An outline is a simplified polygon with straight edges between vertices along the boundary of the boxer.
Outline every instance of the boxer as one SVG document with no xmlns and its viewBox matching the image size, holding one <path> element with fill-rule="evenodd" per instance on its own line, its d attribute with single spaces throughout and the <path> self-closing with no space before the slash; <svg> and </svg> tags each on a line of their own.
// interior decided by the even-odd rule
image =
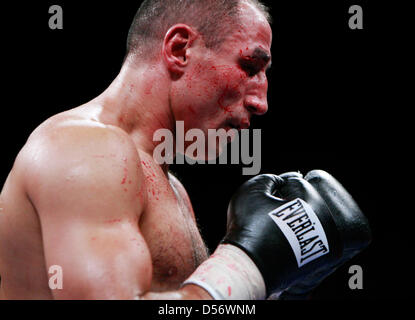
<svg viewBox="0 0 415 320">
<path fill-rule="evenodd" d="M 288 174 L 280 176 L 264 175 L 253 178 L 239 189 L 228 206 L 228 234 L 213 255 L 209 256 L 198 229 L 190 200 L 183 186 L 168 170 L 168 165 L 158 165 L 153 158 L 153 133 L 160 128 L 173 130 L 176 121 L 184 121 L 185 129 L 198 128 L 207 133 L 208 129 L 239 129 L 249 127 L 251 116 L 264 114 L 268 109 L 266 69 L 270 66 L 272 33 L 266 8 L 256 0 L 201 0 L 197 1 L 145 0 L 137 13 L 129 32 L 126 57 L 119 74 L 106 91 L 88 103 L 49 118 L 33 132 L 17 157 L 0 195 L 0 299 L 264 299 L 277 292 L 281 297 L 306 294 L 341 263 L 367 245 L 369 237 L 367 223 L 347 192 L 329 175 L 319 172 L 310 173 L 316 179 Z M 51 288 L 49 281 L 49 271 L 52 266 L 60 266 L 63 278 L 62 288 Z"/>
</svg>

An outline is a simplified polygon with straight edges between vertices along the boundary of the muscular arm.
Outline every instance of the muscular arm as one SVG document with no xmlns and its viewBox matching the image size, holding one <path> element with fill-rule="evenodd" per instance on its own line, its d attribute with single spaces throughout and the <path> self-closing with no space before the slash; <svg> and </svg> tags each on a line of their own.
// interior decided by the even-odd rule
<svg viewBox="0 0 415 320">
<path fill-rule="evenodd" d="M 26 190 L 40 217 L 47 269 L 54 264 L 63 268 L 63 290 L 52 290 L 53 297 L 57 299 L 209 299 L 210 297 L 204 290 L 196 286 L 189 285 L 178 291 L 165 293 L 151 293 L 152 269 L 151 255 L 144 239 L 139 230 L 138 221 L 145 205 L 145 193 L 141 189 L 144 181 L 137 152 L 128 137 L 117 131 L 99 127 L 67 127 L 33 141 L 22 156 L 28 167 Z"/>
</svg>

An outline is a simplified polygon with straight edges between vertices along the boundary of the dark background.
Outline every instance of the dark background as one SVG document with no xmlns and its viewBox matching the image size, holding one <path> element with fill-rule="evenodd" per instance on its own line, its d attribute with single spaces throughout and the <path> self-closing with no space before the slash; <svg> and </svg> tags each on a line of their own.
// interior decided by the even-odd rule
<svg viewBox="0 0 415 320">
<path fill-rule="evenodd" d="M 269 113 L 253 121 L 252 128 L 262 128 L 262 173 L 280 173 L 299 170 L 304 174 L 313 169 L 323 169 L 334 175 L 351 193 L 369 219 L 374 239 L 370 247 L 331 276 L 315 291 L 314 298 L 327 300 L 356 299 L 404 299 L 409 279 L 408 267 L 409 247 L 407 217 L 397 210 L 396 203 L 402 201 L 396 189 L 396 178 L 401 168 L 392 161 L 404 156 L 393 133 L 393 105 L 389 104 L 390 88 L 383 82 L 389 67 L 386 62 L 390 47 L 388 41 L 394 38 L 384 19 L 390 15 L 390 9 L 375 1 L 293 1 L 265 1 L 270 5 L 273 18 L 273 66 L 269 76 Z M 8 86 L 3 86 L 0 135 L 2 139 L 0 177 L 0 185 L 4 182 L 16 156 L 31 132 L 43 121 L 52 115 L 86 102 L 100 94 L 117 75 L 124 57 L 127 32 L 140 1 L 82 2 L 57 0 L 40 2 L 21 1 L 17 4 L 3 7 L 3 16 L 9 16 L 3 34 L 3 76 Z M 219 165 L 177 166 L 170 168 L 178 175 L 190 195 L 202 234 L 212 252 L 225 233 L 227 204 L 235 189 L 250 177 L 242 176 L 242 166 Z M 364 12 L 364 30 L 349 30 L 348 25 L 348 8 L 354 4 L 362 5 Z M 348 267 L 354 264 L 362 266 L 364 274 L 364 290 L 350 290 L 348 286 Z M 54 4 L 62 5 L 64 24 L 63 30 L 49 30 L 48 25 L 48 7 Z"/>
</svg>

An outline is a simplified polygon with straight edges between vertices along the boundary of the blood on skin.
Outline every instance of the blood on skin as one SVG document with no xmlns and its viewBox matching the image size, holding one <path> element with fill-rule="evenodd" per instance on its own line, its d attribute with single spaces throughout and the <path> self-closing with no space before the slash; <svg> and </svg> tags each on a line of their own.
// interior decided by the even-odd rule
<svg viewBox="0 0 415 320">
<path fill-rule="evenodd" d="M 121 183 L 122 185 L 126 183 L 128 172 L 127 165 L 126 167 L 127 159 L 128 158 L 123 158 L 124 164 L 125 162 L 125 167 L 123 168 L 124 172 L 124 176 Z"/>
<path fill-rule="evenodd" d="M 148 181 L 152 182 L 153 183 L 155 182 L 154 178 L 156 178 L 156 175 L 152 172 L 150 167 L 144 162 L 143 163 L 144 167 L 148 169 L 146 170 L 144 170 L 145 179 Z M 149 170 L 151 173 L 150 175 L 148 172 Z"/>
<path fill-rule="evenodd" d="M 146 161 L 141 161 L 142 165 L 143 165 L 145 170 L 143 170 L 145 176 L 145 180 L 149 182 L 151 183 L 149 184 L 154 184 L 155 182 L 156 176 L 151 167 Z M 154 197 L 157 200 L 159 200 L 159 196 L 161 193 L 160 191 L 151 186 L 147 188 L 147 194 Z"/>
<path fill-rule="evenodd" d="M 160 191 L 157 190 L 157 192 L 153 187 L 151 190 L 151 193 L 156 200 L 159 200 Z"/>
<path fill-rule="evenodd" d="M 228 115 L 232 116 L 232 112 L 233 113 L 230 107 L 231 106 L 226 106 L 224 100 L 225 102 L 225 98 L 229 95 L 227 94 L 232 90 L 230 90 L 228 85 L 226 85 L 224 92 L 221 94 L 218 100 L 218 104 L 220 108 L 224 111 L 225 114 L 230 114 Z"/>
<path fill-rule="evenodd" d="M 189 112 L 195 115 L 196 113 L 196 112 L 192 106 L 188 106 L 188 110 L 191 111 Z M 200 95 L 199 93 L 198 95 Z"/>
<path fill-rule="evenodd" d="M 154 78 L 150 77 L 148 77 L 147 82 L 144 88 L 144 93 L 147 95 L 151 95 L 153 90 L 154 84 L 155 83 Z M 149 74 L 152 74 L 156 72 L 156 66 L 154 65 L 152 65 L 149 70 Z"/>
<path fill-rule="evenodd" d="M 150 169 L 151 169 L 150 165 L 147 164 L 146 161 L 141 161 L 142 164 L 145 168 Z"/>
<path fill-rule="evenodd" d="M 125 123 L 125 119 L 123 114 L 121 114 L 118 119 L 121 124 L 124 124 Z"/>
<path fill-rule="evenodd" d="M 231 97 L 235 97 L 241 95 L 239 87 L 240 83 L 231 84 L 231 77 L 235 75 L 235 71 L 239 72 L 239 77 L 241 81 L 245 80 L 247 77 L 246 73 L 238 66 L 218 65 L 220 66 L 215 66 L 211 67 L 211 69 L 219 72 L 221 77 L 217 77 L 222 80 L 224 79 L 228 81 L 227 82 L 223 91 L 220 95 L 217 102 L 220 110 L 232 117 L 232 113 L 231 106 L 225 104 L 226 98 Z M 219 83 L 218 78 L 211 81 L 211 86 L 217 87 Z M 242 55 L 242 50 L 240 50 L 240 54 Z"/>
<path fill-rule="evenodd" d="M 193 87 L 192 86 L 193 78 L 198 76 L 201 72 L 202 68 L 202 66 L 199 62 L 195 67 L 193 72 L 188 73 L 186 77 L 186 86 L 189 88 Z"/>
<path fill-rule="evenodd" d="M 230 286 L 228 286 L 228 296 L 231 296 L 231 291 L 232 291 Z"/>
<path fill-rule="evenodd" d="M 233 264 L 228 264 L 228 267 L 233 270 L 237 272 L 239 272 L 239 270 L 236 266 L 236 265 L 232 263 Z"/>
<path fill-rule="evenodd" d="M 103 222 L 107 224 L 112 224 L 121 222 L 121 219 L 110 219 L 112 220 L 107 220 Z"/>
<path fill-rule="evenodd" d="M 218 278 L 219 279 L 215 282 L 219 285 L 225 282 L 227 280 L 223 277 L 222 277 Z"/>
<path fill-rule="evenodd" d="M 135 85 L 134 84 L 130 84 L 129 87 L 129 92 L 132 93 L 134 91 L 135 87 Z"/>
<path fill-rule="evenodd" d="M 146 85 L 144 89 L 144 93 L 147 95 L 151 95 L 152 93 L 153 83 L 152 81 L 148 81 L 146 84 Z"/>
<path fill-rule="evenodd" d="M 244 125 L 248 125 L 250 122 L 248 118 L 246 117 L 244 118 L 243 118 L 241 122 L 243 126 Z"/>
<path fill-rule="evenodd" d="M 143 188 L 144 184 L 141 184 L 139 191 L 136 193 L 136 197 L 139 198 L 140 202 L 143 203 Z"/>
</svg>

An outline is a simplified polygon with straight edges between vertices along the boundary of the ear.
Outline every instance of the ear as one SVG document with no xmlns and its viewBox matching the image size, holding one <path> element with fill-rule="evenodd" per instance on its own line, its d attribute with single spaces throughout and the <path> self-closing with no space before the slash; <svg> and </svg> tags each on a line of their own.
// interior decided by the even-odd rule
<svg viewBox="0 0 415 320">
<path fill-rule="evenodd" d="M 192 46 L 194 41 L 197 37 L 198 34 L 190 27 L 184 24 L 176 24 L 169 29 L 166 34 L 164 39 L 162 52 L 164 60 L 170 72 L 171 72 L 176 76 L 180 76 L 183 74 L 184 70 L 188 63 L 189 55 L 189 50 Z"/>
</svg>

